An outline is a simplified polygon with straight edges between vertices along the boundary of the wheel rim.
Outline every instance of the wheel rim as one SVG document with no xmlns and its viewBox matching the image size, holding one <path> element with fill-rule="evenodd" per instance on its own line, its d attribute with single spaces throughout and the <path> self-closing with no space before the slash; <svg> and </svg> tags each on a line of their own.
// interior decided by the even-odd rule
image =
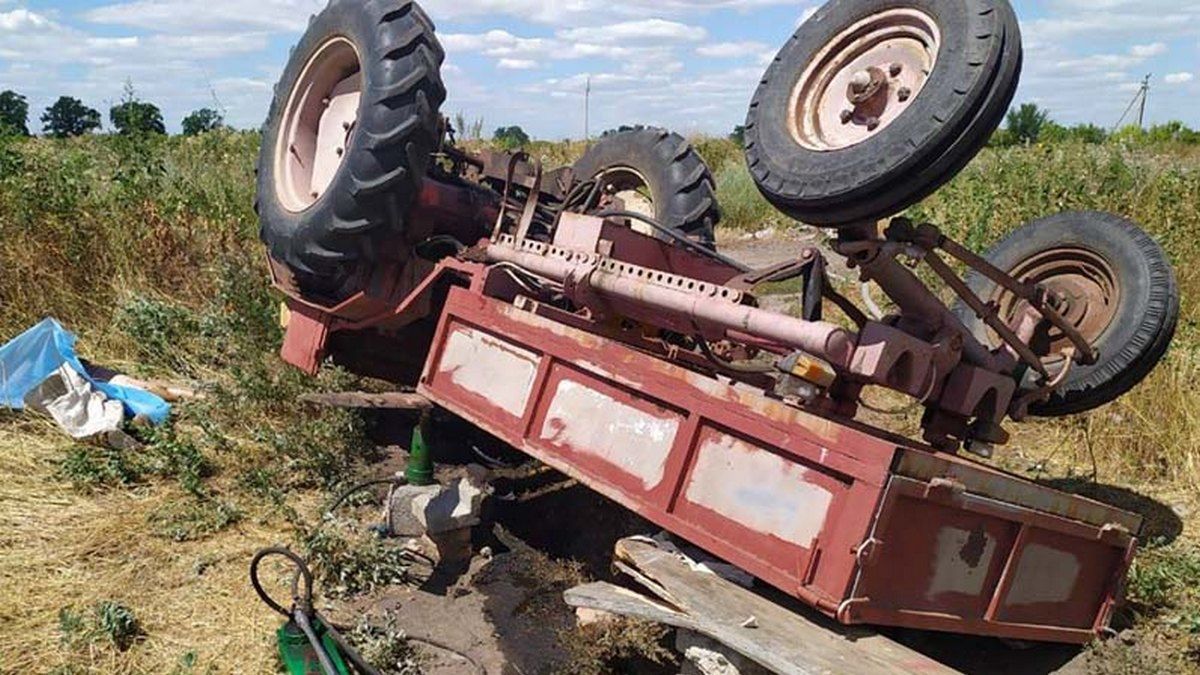
<svg viewBox="0 0 1200 675">
<path fill-rule="evenodd" d="M 1114 323 L 1123 293 L 1119 278 L 1105 259 L 1095 252 L 1077 247 L 1063 246 L 1042 252 L 1020 263 L 1012 272 L 1012 276 L 1028 284 L 1035 284 L 1044 288 L 1051 303 L 1090 345 L 1095 346 Z M 1062 351 L 1073 345 L 1067 334 L 1043 321 L 1042 326 L 1034 337 L 1031 347 L 1048 363 L 1060 361 Z M 1002 318 L 1009 323 L 1028 308 L 1028 303 L 1010 294 L 998 292 L 993 300 L 998 302 Z"/>
<path fill-rule="evenodd" d="M 648 181 L 642 173 L 630 167 L 613 167 L 601 172 L 594 179 L 600 183 L 604 195 L 612 199 L 620 199 L 624 210 L 656 219 L 656 211 Z M 632 220 L 631 227 L 634 231 L 653 237 L 662 236 L 655 229 L 642 221 Z"/>
<path fill-rule="evenodd" d="M 831 40 L 816 54 L 794 88 L 789 105 L 789 129 L 794 140 L 803 147 L 820 152 L 840 150 L 866 141 L 890 126 L 916 99 L 924 88 L 939 56 L 941 40 L 936 22 L 925 13 L 914 9 L 894 9 L 876 13 L 858 22 Z"/>
<path fill-rule="evenodd" d="M 278 133 L 275 179 L 276 193 L 282 205 L 292 213 L 307 210 L 324 195 L 345 158 L 350 138 L 356 125 L 362 90 L 361 60 L 353 43 L 343 37 L 333 37 L 320 46 L 306 64 L 290 94 Z"/>
</svg>

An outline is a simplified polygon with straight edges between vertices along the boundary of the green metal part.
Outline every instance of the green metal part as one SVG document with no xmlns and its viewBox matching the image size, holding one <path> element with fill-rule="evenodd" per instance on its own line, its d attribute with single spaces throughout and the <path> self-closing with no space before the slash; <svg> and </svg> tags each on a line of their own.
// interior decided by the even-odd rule
<svg viewBox="0 0 1200 675">
<path fill-rule="evenodd" d="M 425 440 L 425 436 L 428 430 L 428 417 L 423 415 L 421 420 L 414 429 L 412 439 L 408 461 L 405 471 L 405 478 L 410 485 L 419 486 L 426 486 L 434 483 L 434 465 L 431 452 Z"/>
<path fill-rule="evenodd" d="M 290 621 L 277 630 L 277 639 L 280 655 L 287 672 L 291 675 L 324 675 L 316 652 L 300 627 Z M 340 675 L 352 675 L 336 644 L 320 620 L 313 618 L 312 628 L 321 641 L 327 655 Z"/>
</svg>

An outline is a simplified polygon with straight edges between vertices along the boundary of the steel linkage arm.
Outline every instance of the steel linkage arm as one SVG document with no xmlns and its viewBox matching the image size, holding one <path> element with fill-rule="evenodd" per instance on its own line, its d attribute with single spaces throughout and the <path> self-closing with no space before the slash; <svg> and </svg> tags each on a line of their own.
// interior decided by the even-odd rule
<svg viewBox="0 0 1200 675">
<path fill-rule="evenodd" d="M 1049 379 L 1049 375 L 1040 359 L 1016 333 L 999 318 L 999 310 L 994 303 L 986 303 L 965 284 L 935 252 L 940 249 L 1030 305 L 1041 317 L 1063 333 L 1072 343 L 1081 362 L 1087 364 L 1095 363 L 1097 356 L 1095 349 L 1050 303 L 1043 288 L 1025 283 L 948 237 L 932 224 L 913 225 L 909 219 L 897 218 L 892 221 L 885 234 L 889 241 L 913 245 L 926 252 L 926 260 L 934 270 L 976 314 L 982 320 L 997 333 L 1012 350 L 1045 378 Z"/>
</svg>

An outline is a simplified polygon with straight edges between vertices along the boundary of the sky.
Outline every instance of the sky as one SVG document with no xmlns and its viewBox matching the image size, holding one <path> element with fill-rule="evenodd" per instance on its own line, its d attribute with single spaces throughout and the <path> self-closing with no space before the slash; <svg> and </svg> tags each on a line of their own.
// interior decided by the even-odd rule
<svg viewBox="0 0 1200 675">
<path fill-rule="evenodd" d="M 483 120 L 486 129 L 516 124 L 540 139 L 580 138 L 584 134 L 584 82 L 592 81 L 591 132 L 626 124 L 660 125 L 685 133 L 725 134 L 744 119 L 748 103 L 766 64 L 818 2 L 768 0 L 424 0 L 448 54 L 443 73 L 450 94 L 442 112 Z M 218 108 L 233 127 L 250 128 L 262 125 L 274 83 L 311 15 L 325 4 L 319 0 L 0 0 L 0 90 L 13 89 L 29 97 L 32 130 L 40 129 L 40 113 L 60 95 L 70 95 L 105 113 L 131 81 L 140 97 L 162 107 L 169 130 L 178 131 L 183 116 L 199 107 Z M 1151 75 L 1148 123 L 1177 119 L 1200 128 L 1200 0 L 1015 0 L 1027 50 L 1019 101 L 1041 104 L 1058 122 L 1115 126 L 1146 75 Z"/>
</svg>

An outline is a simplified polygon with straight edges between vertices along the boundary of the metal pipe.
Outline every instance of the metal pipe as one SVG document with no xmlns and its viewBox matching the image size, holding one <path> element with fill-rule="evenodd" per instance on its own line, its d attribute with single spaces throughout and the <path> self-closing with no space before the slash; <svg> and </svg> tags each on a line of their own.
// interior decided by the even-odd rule
<svg viewBox="0 0 1200 675">
<path fill-rule="evenodd" d="M 564 283 L 575 301 L 585 305 L 592 294 L 639 304 L 652 312 L 669 313 L 730 332 L 739 332 L 801 350 L 843 368 L 848 367 L 855 347 L 856 336 L 842 327 L 824 322 L 811 322 L 745 305 L 720 300 L 704 294 L 659 284 L 624 273 L 618 273 L 599 268 L 599 256 L 571 252 L 553 251 L 546 255 L 493 243 L 487 249 L 488 261 L 512 263 L 541 276 Z"/>
<path fill-rule="evenodd" d="M 992 352 L 979 341 L 954 314 L 919 278 L 887 252 L 882 251 L 873 260 L 860 263 L 864 280 L 873 280 L 901 309 L 902 313 L 931 322 L 935 328 L 951 328 L 962 336 L 964 357 L 971 363 L 989 370 L 1002 370 L 1003 366 Z"/>
</svg>

